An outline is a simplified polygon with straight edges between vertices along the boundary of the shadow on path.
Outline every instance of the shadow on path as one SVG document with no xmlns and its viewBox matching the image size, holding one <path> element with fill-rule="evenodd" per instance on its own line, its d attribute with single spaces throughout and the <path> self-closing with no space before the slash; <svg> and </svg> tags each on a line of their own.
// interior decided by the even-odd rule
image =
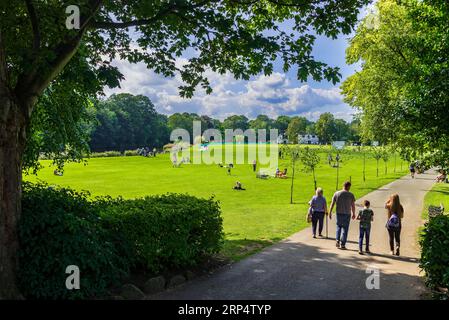
<svg viewBox="0 0 449 320">
<path fill-rule="evenodd" d="M 197 279 L 180 287 L 150 297 L 149 299 L 293 299 L 416 299 L 415 289 L 423 285 L 419 276 L 415 276 L 400 272 L 391 273 L 386 270 L 391 261 L 410 263 L 410 258 L 404 257 L 395 257 L 378 254 L 360 256 L 350 251 L 345 252 L 345 256 L 324 250 L 312 245 L 286 241 L 277 244 L 247 259 L 226 267 L 214 274 Z M 369 268 L 378 268 L 380 288 L 369 290 L 366 286 L 367 278 L 373 273 L 366 270 Z"/>
</svg>

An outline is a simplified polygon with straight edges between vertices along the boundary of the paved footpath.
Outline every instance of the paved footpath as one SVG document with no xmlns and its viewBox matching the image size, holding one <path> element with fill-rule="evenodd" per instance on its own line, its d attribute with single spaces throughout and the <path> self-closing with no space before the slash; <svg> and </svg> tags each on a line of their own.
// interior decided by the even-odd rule
<svg viewBox="0 0 449 320">
<path fill-rule="evenodd" d="M 419 248 L 417 241 L 417 229 L 422 223 L 421 215 L 424 196 L 434 183 L 435 175 L 428 173 L 419 175 L 413 180 L 407 176 L 393 182 L 357 200 L 358 205 L 365 199 L 370 199 L 375 215 L 371 235 L 371 255 L 359 255 L 357 242 L 358 238 L 358 222 L 352 220 L 346 252 L 335 248 L 335 217 L 329 221 L 329 239 L 312 239 L 310 227 L 244 260 L 223 268 L 211 275 L 198 278 L 179 287 L 147 298 L 150 299 L 279 299 L 418 299 L 426 291 L 418 268 Z M 401 240 L 401 257 L 391 256 L 389 252 L 388 235 L 385 228 L 386 218 L 384 204 L 391 193 L 398 193 L 405 210 Z M 376 266 L 380 272 L 380 290 L 370 290 L 366 289 L 367 268 Z"/>
</svg>

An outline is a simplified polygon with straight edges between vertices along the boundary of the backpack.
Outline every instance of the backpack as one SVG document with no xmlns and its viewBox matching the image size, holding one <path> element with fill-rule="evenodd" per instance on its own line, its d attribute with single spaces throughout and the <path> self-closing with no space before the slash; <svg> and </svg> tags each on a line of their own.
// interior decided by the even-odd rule
<svg viewBox="0 0 449 320">
<path fill-rule="evenodd" d="M 389 219 L 388 218 L 387 224 L 386 226 L 388 230 L 395 231 L 400 229 L 401 228 L 401 224 L 400 219 L 396 213 L 393 213 Z"/>
</svg>

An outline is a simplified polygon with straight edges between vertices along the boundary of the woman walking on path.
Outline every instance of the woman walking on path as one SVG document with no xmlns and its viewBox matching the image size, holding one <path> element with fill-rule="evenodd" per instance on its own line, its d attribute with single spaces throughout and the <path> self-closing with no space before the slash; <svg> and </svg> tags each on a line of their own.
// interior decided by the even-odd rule
<svg viewBox="0 0 449 320">
<path fill-rule="evenodd" d="M 327 212 L 327 205 L 325 197 L 323 195 L 323 188 L 317 188 L 315 197 L 313 196 L 309 203 L 309 204 L 312 209 L 312 226 L 313 238 L 316 238 L 316 230 L 318 225 L 319 237 L 322 237 L 323 226 L 324 222 L 324 217 Z"/>
<path fill-rule="evenodd" d="M 402 219 L 404 215 L 404 211 L 403 207 L 400 202 L 399 195 L 394 193 L 386 203 L 385 206 L 386 210 L 387 208 L 388 218 L 386 226 L 389 234 L 389 239 L 391 254 L 398 256 L 400 255 L 400 235 L 402 227 Z"/>
</svg>

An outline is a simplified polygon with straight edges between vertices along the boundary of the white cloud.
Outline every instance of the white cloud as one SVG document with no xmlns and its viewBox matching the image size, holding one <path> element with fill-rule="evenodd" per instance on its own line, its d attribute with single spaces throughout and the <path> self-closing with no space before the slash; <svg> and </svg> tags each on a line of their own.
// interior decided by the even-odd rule
<svg viewBox="0 0 449 320">
<path fill-rule="evenodd" d="M 158 111 L 167 114 L 178 112 L 193 112 L 223 119 L 232 114 L 243 114 L 250 118 L 254 118 L 259 114 L 265 114 L 274 118 L 280 115 L 303 115 L 312 120 L 316 120 L 322 112 L 332 112 L 336 117 L 350 120 L 354 111 L 344 103 L 337 87 L 327 89 L 313 88 L 306 84 L 302 84 L 294 79 L 288 79 L 285 74 L 275 73 L 269 76 L 261 76 L 255 77 L 249 81 L 237 80 L 230 74 L 221 75 L 213 72 L 207 72 L 208 78 L 214 91 L 211 95 L 207 95 L 201 90 L 197 91 L 192 99 L 181 98 L 178 93 L 178 88 L 182 83 L 180 77 L 166 78 L 147 69 L 144 64 L 130 64 L 124 61 L 115 61 L 114 63 L 125 76 L 120 89 L 107 90 L 106 95 L 123 92 L 146 95 L 152 100 Z M 181 65 L 185 63 L 185 59 L 180 59 L 177 64 Z"/>
</svg>

